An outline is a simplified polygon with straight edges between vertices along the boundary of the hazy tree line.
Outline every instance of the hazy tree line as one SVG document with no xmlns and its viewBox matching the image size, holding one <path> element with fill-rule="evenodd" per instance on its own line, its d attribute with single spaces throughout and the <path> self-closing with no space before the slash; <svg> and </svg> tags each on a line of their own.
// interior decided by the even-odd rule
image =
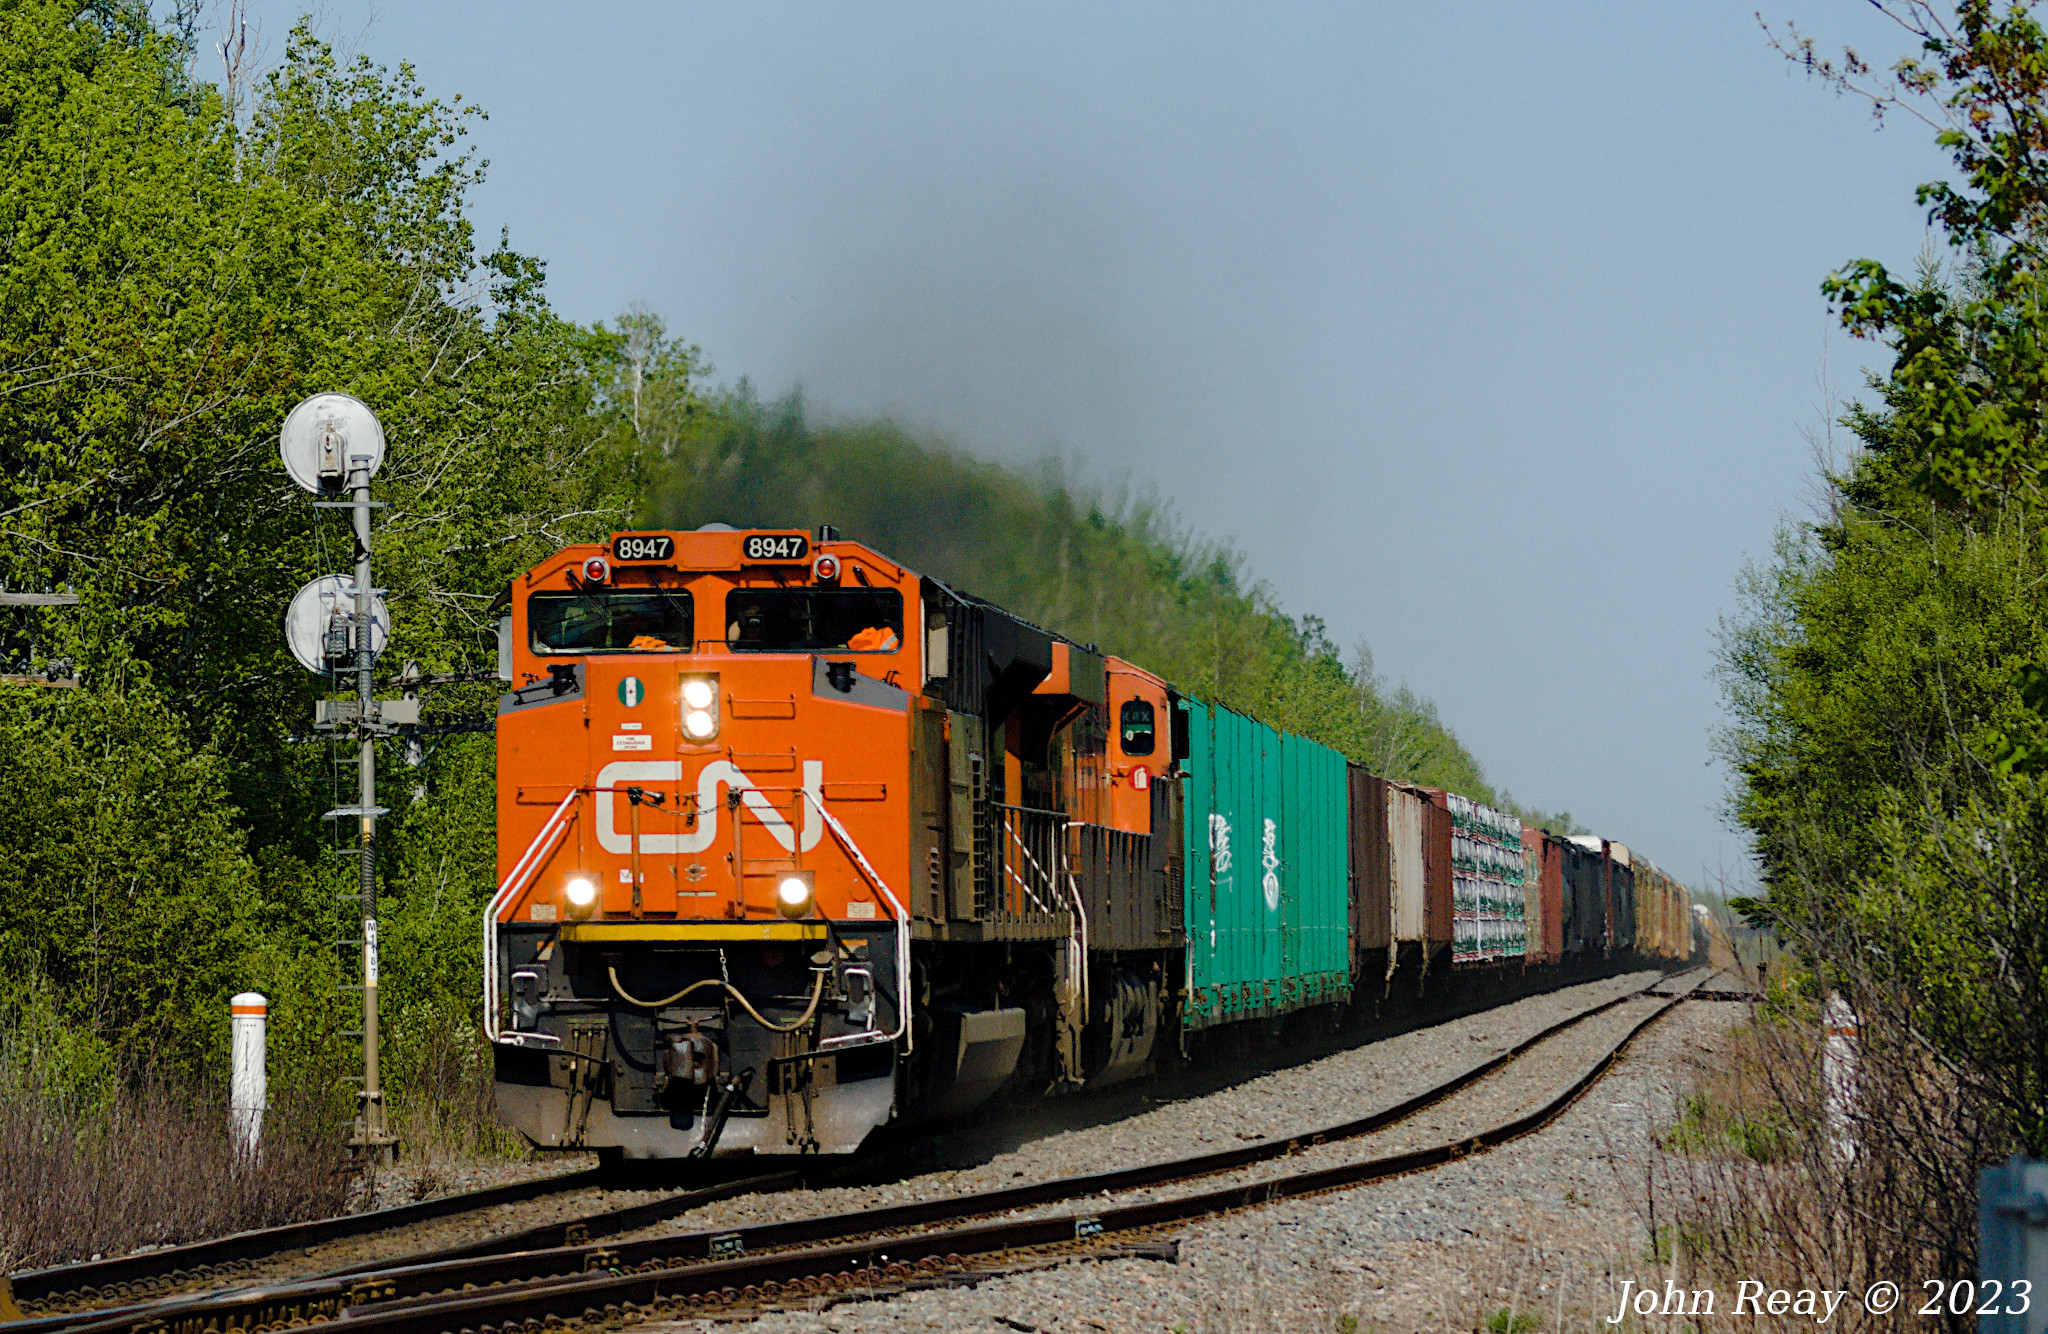
<svg viewBox="0 0 2048 1334">
<path fill-rule="evenodd" d="M 482 170 L 463 135 L 476 110 L 296 32 L 274 68 L 223 92 L 195 76 L 189 25 L 156 26 L 132 7 L 19 0 L 0 12 L 0 587 L 78 593 L 78 607 L 0 610 L 0 659 L 12 674 L 78 675 L 79 689 L 0 685 L 0 962 L 8 1055 L 86 1097 L 130 1062 L 219 1075 L 231 993 L 251 987 L 272 997 L 274 1078 L 325 1077 L 353 1050 L 352 958 L 334 946 L 354 933 L 348 833 L 318 817 L 348 800 L 355 776 L 309 727 L 325 685 L 285 653 L 280 613 L 303 580 L 349 567 L 347 532 L 289 484 L 276 460 L 276 432 L 290 406 L 309 392 L 341 388 L 375 405 L 391 444 L 378 484 L 377 569 L 397 625 L 379 677 L 409 660 L 434 673 L 491 666 L 494 598 L 514 574 L 560 546 L 636 524 L 829 523 L 1056 629 L 1136 658 L 1196 693 L 1323 739 L 1385 773 L 1497 796 L 1428 702 L 1343 659 L 1316 619 L 1289 619 L 1228 551 L 1190 536 L 1153 500 L 1108 498 L 1052 469 L 1027 477 L 881 423 L 814 424 L 798 403 L 707 389 L 701 355 L 642 311 L 597 328 L 565 321 L 547 305 L 542 262 L 472 233 L 463 200 Z M 457 1088 L 476 1060 L 477 918 L 494 880 L 492 740 L 486 734 L 432 738 L 410 767 L 386 748 L 383 884 L 387 1050 L 401 1098 Z M 490 711 L 496 687 L 486 682 L 430 692 L 428 719 Z"/>
<path fill-rule="evenodd" d="M 667 341 L 658 320 L 641 312 L 620 321 L 664 375 L 649 375 L 641 431 L 653 480 L 645 512 L 651 521 L 684 528 L 715 520 L 746 526 L 835 526 L 926 573 L 1001 604 L 1045 627 L 1146 665 L 1192 696 L 1251 713 L 1277 726 L 1316 738 L 1382 774 L 1454 789 L 1491 802 L 1513 804 L 1488 783 L 1479 764 L 1442 722 L 1432 702 L 1376 673 L 1368 646 L 1357 644 L 1347 662 L 1319 618 L 1286 616 L 1231 550 L 1185 531 L 1156 497 L 1084 486 L 1057 460 L 1026 472 L 980 461 L 886 421 L 820 423 L 807 419 L 800 396 L 763 404 L 742 386 L 707 398 L 661 384 L 694 376 L 697 353 Z M 1539 823 L 1577 830 L 1568 816 L 1528 812 Z"/>
</svg>

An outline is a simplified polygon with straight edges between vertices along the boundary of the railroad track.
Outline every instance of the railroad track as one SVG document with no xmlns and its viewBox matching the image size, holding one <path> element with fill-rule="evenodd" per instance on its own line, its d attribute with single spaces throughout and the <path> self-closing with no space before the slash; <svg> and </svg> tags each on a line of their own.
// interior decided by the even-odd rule
<svg viewBox="0 0 2048 1334">
<path fill-rule="evenodd" d="M 1558 1021 L 1511 1048 L 1410 1099 L 1365 1117 L 1306 1133 L 1167 1162 L 893 1207 L 612 1243 L 585 1241 L 519 1250 L 521 1240 L 597 1224 L 616 1234 L 625 1214 L 642 1214 L 641 1227 L 708 1201 L 679 1197 L 465 1246 L 259 1287 L 0 1325 L 1 1334 L 220 1334 L 235 1330 L 259 1332 L 342 1318 L 352 1332 L 505 1334 L 565 1321 L 634 1319 L 665 1309 L 708 1309 L 805 1298 L 822 1293 L 961 1281 L 1108 1251 L 1166 1254 L 1155 1234 L 1197 1218 L 1425 1170 L 1528 1134 L 1561 1113 L 1614 1061 L 1631 1040 L 1711 975 L 1703 969 L 1651 984 Z M 1433 1146 L 1170 1198 L 1112 1208 L 1098 1203 L 1102 1196 L 1212 1176 L 1383 1130 L 1485 1078 L 1548 1039 L 1599 1014 L 1645 998 L 1661 1001 L 1606 1048 L 1565 1091 L 1523 1116 Z M 1035 1206 L 1087 1201 L 1085 1209 L 1055 1216 L 991 1222 L 969 1221 Z M 748 1181 L 714 1189 L 725 1195 L 762 1186 Z"/>
<path fill-rule="evenodd" d="M 0 1278 L 11 1290 L 12 1301 L 27 1312 L 49 1305 L 89 1301 L 96 1297 L 138 1295 L 179 1284 L 227 1277 L 264 1258 L 291 1250 L 406 1228 L 450 1216 L 601 1185 L 602 1172 L 592 1169 L 541 1177 L 506 1185 L 353 1214 L 240 1232 L 221 1237 L 115 1257 L 13 1273 Z"/>
<path fill-rule="evenodd" d="M 296 1282 L 343 1279 L 366 1272 L 403 1266 L 444 1265 L 514 1252 L 556 1250 L 640 1229 L 721 1199 L 755 1191 L 780 1189 L 797 1183 L 798 1173 L 782 1171 L 685 1191 L 656 1200 L 587 1214 L 577 1218 L 527 1227 L 460 1244 L 342 1267 Z M 238 1235 L 195 1245 L 205 1247 L 226 1243 L 260 1247 L 242 1265 L 292 1247 L 375 1233 L 508 1202 L 501 1187 L 427 1202 L 445 1207 L 416 1214 L 412 1205 Z M 131 1316 L 179 1299 L 37 1314 L 23 1301 L 24 1319 L 0 1321 L 5 1334 L 35 1334 Z M 596 1171 L 551 1179 L 569 1183 L 562 1190 L 598 1185 Z M 180 1267 L 163 1273 L 164 1281 L 172 1283 L 205 1277 L 205 1273 Z M 321 1231 L 330 1224 L 361 1224 L 345 1231 Z M 295 1241 L 277 1234 L 311 1235 L 311 1240 Z M 151 1258 L 162 1252 L 146 1252 L 129 1260 Z M 47 1301 L 60 1301 L 75 1294 L 67 1292 Z M 534 1198 L 531 1192 L 516 1199 Z"/>
</svg>

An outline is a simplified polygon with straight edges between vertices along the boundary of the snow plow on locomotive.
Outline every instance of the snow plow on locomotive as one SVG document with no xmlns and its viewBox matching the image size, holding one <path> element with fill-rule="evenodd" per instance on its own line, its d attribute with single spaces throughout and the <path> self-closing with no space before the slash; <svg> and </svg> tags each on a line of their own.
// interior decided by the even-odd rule
<svg viewBox="0 0 2048 1334">
<path fill-rule="evenodd" d="M 1329 749 L 1184 697 L 1142 668 L 1058 637 L 832 533 L 714 527 L 693 532 L 637 532 L 562 552 L 515 582 L 501 631 L 498 736 L 499 887 L 484 918 L 485 1008 L 501 1117 L 535 1145 L 650 1158 L 853 1152 L 880 1125 L 960 1114 L 1001 1093 L 1099 1086 L 1135 1077 L 1216 1027 L 1390 995 L 1404 967 L 1452 979 L 1449 820 L 1414 819 L 1406 804 L 1446 813 L 1447 796 L 1370 780 Z M 1577 921 L 1578 965 L 1636 956 L 1603 897 L 1601 930 Z M 1540 835 L 1527 896 L 1542 909 L 1545 859 Z"/>
</svg>

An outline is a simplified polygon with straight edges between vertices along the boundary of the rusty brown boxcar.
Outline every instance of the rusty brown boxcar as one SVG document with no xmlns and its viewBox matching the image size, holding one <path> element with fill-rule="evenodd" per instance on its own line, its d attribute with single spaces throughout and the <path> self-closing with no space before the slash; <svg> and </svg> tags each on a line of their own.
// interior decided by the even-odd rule
<svg viewBox="0 0 2048 1334">
<path fill-rule="evenodd" d="M 1392 941 L 1393 886 L 1392 855 L 1388 827 L 1388 783 L 1354 764 L 1348 769 L 1352 947 L 1354 978 L 1385 972 Z"/>
<path fill-rule="evenodd" d="M 1525 824 L 1520 832 L 1524 864 L 1523 888 L 1525 904 L 1526 958 L 1532 963 L 1548 962 L 1552 957 L 1547 951 L 1545 923 L 1547 919 L 1545 896 L 1541 893 L 1543 831 Z"/>
<path fill-rule="evenodd" d="M 1564 842 L 1546 833 L 1541 836 L 1542 866 L 1539 883 L 1544 923 L 1543 947 L 1546 957 L 1553 960 L 1561 960 L 1565 954 L 1565 940 L 1566 910 L 1564 898 Z"/>
<path fill-rule="evenodd" d="M 1424 854 L 1426 909 L 1426 936 L 1432 956 L 1439 948 L 1448 949 L 1453 939 L 1453 821 L 1446 804 L 1446 793 L 1439 789 L 1424 789 L 1427 799 L 1424 809 Z"/>
</svg>

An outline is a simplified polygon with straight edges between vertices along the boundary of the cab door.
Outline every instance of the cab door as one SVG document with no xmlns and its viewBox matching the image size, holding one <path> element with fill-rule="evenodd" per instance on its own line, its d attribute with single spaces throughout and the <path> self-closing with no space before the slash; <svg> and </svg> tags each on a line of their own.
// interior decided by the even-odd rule
<svg viewBox="0 0 2048 1334">
<path fill-rule="evenodd" d="M 1148 835 L 1153 832 L 1153 786 L 1171 767 L 1170 718 L 1164 681 L 1119 659 L 1109 660 L 1107 713 L 1110 729 L 1108 749 L 1109 827 L 1129 833 Z"/>
</svg>

